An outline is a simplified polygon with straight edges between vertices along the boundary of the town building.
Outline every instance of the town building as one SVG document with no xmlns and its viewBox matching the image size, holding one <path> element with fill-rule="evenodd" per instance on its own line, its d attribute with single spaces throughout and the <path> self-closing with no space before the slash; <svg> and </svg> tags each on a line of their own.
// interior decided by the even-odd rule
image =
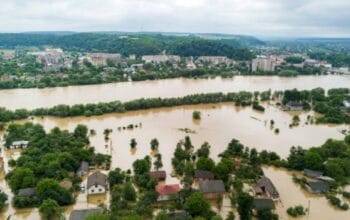
<svg viewBox="0 0 350 220">
<path fill-rule="evenodd" d="M 174 199 L 176 194 L 180 191 L 180 185 L 178 184 L 172 184 L 168 185 L 158 184 L 156 187 L 155 191 L 158 193 L 158 197 L 157 201 L 161 202 L 164 201 L 169 201 Z"/>
<path fill-rule="evenodd" d="M 274 200 L 280 199 L 279 198 L 279 194 L 277 190 L 271 180 L 265 176 L 262 176 L 257 182 L 254 187 L 255 196 L 259 197 L 263 197 L 270 198 Z"/>
<path fill-rule="evenodd" d="M 16 141 L 12 142 L 11 147 L 10 145 L 10 149 L 24 149 L 28 147 L 29 141 L 26 141 L 22 140 L 20 141 Z"/>
<path fill-rule="evenodd" d="M 87 57 L 88 61 L 92 63 L 93 65 L 98 66 L 105 66 L 109 63 L 108 62 L 116 63 L 120 62 L 122 57 L 121 54 L 113 53 L 89 53 Z"/>
<path fill-rule="evenodd" d="M 108 187 L 107 180 L 107 176 L 99 171 L 97 171 L 89 176 L 87 180 L 87 187 L 88 195 L 101 194 L 107 193 L 106 192 Z"/>
<path fill-rule="evenodd" d="M 266 57 L 268 56 L 260 56 L 255 59 L 252 60 L 251 68 L 252 72 L 263 71 L 275 71 L 277 64 L 278 66 L 279 61 L 276 57 L 272 56 Z"/>
<path fill-rule="evenodd" d="M 166 179 L 166 172 L 164 171 L 153 171 L 149 173 L 150 177 L 157 181 L 158 182 L 167 180 Z"/>
<path fill-rule="evenodd" d="M 203 170 L 196 170 L 194 175 L 194 179 L 197 181 L 213 180 L 214 178 L 214 174 L 212 172 Z"/>
<path fill-rule="evenodd" d="M 225 187 L 225 186 L 222 180 L 206 180 L 204 181 L 200 181 L 199 184 L 199 191 L 201 191 L 207 199 L 213 199 L 217 198 L 221 196 L 226 192 Z"/>
<path fill-rule="evenodd" d="M 103 213 L 102 212 L 102 208 L 90 208 L 92 209 L 88 209 L 74 210 L 70 213 L 69 220 L 84 220 L 89 216 L 93 214 Z"/>
<path fill-rule="evenodd" d="M 293 102 L 291 101 L 289 102 L 285 105 L 283 106 L 283 110 L 288 111 L 302 111 L 304 108 L 304 104 L 300 102 Z"/>
<path fill-rule="evenodd" d="M 174 55 L 167 55 L 163 54 L 161 55 L 148 55 L 142 56 L 142 61 L 144 61 L 146 63 L 153 63 L 157 64 L 167 62 L 175 63 L 180 62 L 181 59 L 180 56 Z"/>
<path fill-rule="evenodd" d="M 80 177 L 87 175 L 89 171 L 89 163 L 85 161 L 82 161 L 80 164 L 80 165 L 77 171 L 76 172 L 77 176 Z"/>
</svg>

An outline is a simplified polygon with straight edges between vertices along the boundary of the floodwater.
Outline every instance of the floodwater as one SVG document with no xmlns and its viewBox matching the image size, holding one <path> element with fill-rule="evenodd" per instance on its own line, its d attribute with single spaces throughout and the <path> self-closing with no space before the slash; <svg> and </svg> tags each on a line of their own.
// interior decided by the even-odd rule
<svg viewBox="0 0 350 220">
<path fill-rule="evenodd" d="M 317 87 L 321 87 L 327 89 L 341 87 L 349 87 L 350 83 L 350 76 L 342 75 L 326 75 L 324 76 L 309 76 L 289 77 L 267 76 L 237 76 L 225 79 L 218 77 L 210 79 L 185 79 L 181 78 L 161 80 L 136 82 L 128 82 L 105 84 L 95 85 L 77 86 L 37 89 L 24 89 L 0 90 L 0 106 L 10 109 L 14 109 L 23 108 L 30 109 L 42 107 L 51 107 L 60 104 L 65 104 L 69 105 L 91 103 L 114 101 L 116 100 L 125 101 L 141 98 L 160 97 L 177 97 L 197 93 L 228 92 L 235 92 L 244 90 L 249 91 L 283 90 L 296 88 L 299 89 L 312 89 Z"/>
<path fill-rule="evenodd" d="M 91 145 L 98 152 L 112 155 L 112 168 L 119 167 L 123 169 L 131 169 L 134 161 L 147 155 L 152 155 L 149 142 L 154 138 L 158 138 L 160 144 L 159 149 L 167 175 L 166 183 L 178 183 L 177 179 L 170 176 L 171 168 L 171 159 L 178 141 L 189 135 L 196 149 L 207 140 L 211 146 L 211 157 L 217 160 L 217 155 L 225 150 L 232 137 L 240 140 L 244 145 L 262 150 L 264 149 L 277 152 L 283 157 L 287 156 L 291 146 L 303 146 L 307 148 L 320 145 L 330 138 L 340 139 L 344 138 L 341 131 L 350 127 L 343 125 L 338 126 L 306 124 L 307 116 L 314 113 L 298 113 L 301 121 L 298 127 L 289 128 L 294 113 L 285 112 L 272 105 L 265 103 L 266 111 L 263 113 L 252 110 L 251 107 L 237 107 L 232 103 L 217 104 L 195 105 L 136 111 L 124 113 L 115 113 L 92 117 L 56 118 L 52 117 L 34 118 L 32 122 L 42 124 L 47 131 L 57 126 L 58 128 L 72 130 L 79 124 L 83 124 L 96 131 L 95 135 L 90 136 Z M 10 207 L 6 212 L 6 216 L 16 214 L 16 219 L 38 219 L 37 209 L 15 210 Z M 76 205 L 67 208 L 66 216 L 72 208 L 78 208 L 95 207 L 96 203 L 86 202 L 86 194 L 80 194 Z M 192 120 L 192 112 L 196 110 L 201 111 L 201 121 Z M 130 151 L 130 141 L 133 137 L 137 140 L 137 146 L 135 151 Z M 19 156 L 18 152 L 11 152 L 10 156 L 6 151 L 5 156 L 5 163 L 11 157 Z M 280 134 L 275 134 L 269 123 L 271 119 L 275 121 L 274 127 L 280 130 Z M 107 142 L 103 133 L 105 129 L 113 129 L 109 136 Z M 132 129 L 117 129 L 121 127 L 126 127 L 130 124 L 138 125 Z M 4 180 L 0 181 L 0 185 L 6 189 L 6 184 Z M 99 199 L 108 204 L 108 199 Z M 290 201 L 294 201 L 294 194 L 293 194 Z M 287 197 L 289 192 L 286 188 Z M 188 133 L 183 131 L 187 129 Z"/>
<path fill-rule="evenodd" d="M 292 178 L 293 172 L 288 171 L 284 169 L 281 169 L 269 167 L 263 169 L 266 176 L 269 177 L 276 187 L 280 195 L 281 202 L 277 205 L 276 209 L 280 219 L 285 219 L 292 220 L 297 218 L 289 217 L 286 211 L 289 207 L 293 207 L 297 205 L 301 205 L 305 208 L 309 208 L 310 212 L 304 216 L 296 219 L 319 220 L 341 220 L 350 219 L 350 211 L 343 211 L 335 208 L 329 204 L 325 196 L 315 195 L 308 192 L 304 190 L 299 186 L 293 182 Z M 343 200 L 347 202 L 349 201 Z"/>
</svg>

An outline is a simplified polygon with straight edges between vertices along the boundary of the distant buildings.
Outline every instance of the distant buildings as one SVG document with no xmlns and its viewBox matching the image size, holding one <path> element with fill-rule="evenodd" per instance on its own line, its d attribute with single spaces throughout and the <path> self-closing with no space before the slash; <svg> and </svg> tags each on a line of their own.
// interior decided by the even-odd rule
<svg viewBox="0 0 350 220">
<path fill-rule="evenodd" d="M 66 57 L 65 54 L 62 49 L 57 48 L 53 49 L 48 48 L 44 51 L 38 52 L 34 52 L 28 53 L 35 56 L 36 56 L 38 62 L 42 64 L 43 64 L 45 72 L 46 71 L 55 71 L 60 69 L 61 68 L 65 67 L 69 68 L 72 64 L 71 60 Z"/>
<path fill-rule="evenodd" d="M 91 53 L 87 55 L 87 57 L 88 61 L 92 63 L 93 65 L 98 66 L 105 66 L 107 65 L 109 61 L 113 63 L 117 63 L 121 61 L 122 57 L 121 54 L 113 53 Z"/>
<path fill-rule="evenodd" d="M 232 60 L 228 58 L 225 56 L 201 56 L 197 58 L 196 62 L 209 63 L 214 65 L 223 64 L 227 64 L 232 63 Z"/>
<path fill-rule="evenodd" d="M 148 55 L 142 56 L 142 61 L 144 61 L 146 63 L 153 63 L 157 64 L 166 62 L 170 62 L 175 63 L 180 62 L 181 59 L 180 56 L 174 55 L 166 55 L 162 54 L 164 55 Z"/>
<path fill-rule="evenodd" d="M 108 187 L 107 180 L 107 176 L 104 174 L 98 171 L 89 176 L 87 180 L 87 187 L 88 195 L 101 194 L 107 193 L 106 192 Z"/>
<path fill-rule="evenodd" d="M 251 68 L 252 72 L 263 71 L 274 71 L 276 67 L 278 64 L 278 60 L 276 57 L 270 56 L 269 57 L 265 56 L 260 56 L 255 59 L 252 60 Z"/>
</svg>

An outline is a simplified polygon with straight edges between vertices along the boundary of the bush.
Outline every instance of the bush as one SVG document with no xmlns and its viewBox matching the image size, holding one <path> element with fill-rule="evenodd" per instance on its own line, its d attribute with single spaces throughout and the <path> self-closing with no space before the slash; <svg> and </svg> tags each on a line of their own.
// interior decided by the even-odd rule
<svg viewBox="0 0 350 220">
<path fill-rule="evenodd" d="M 200 120 L 201 118 L 201 112 L 197 111 L 194 111 L 192 114 L 192 118 L 195 120 Z"/>
<path fill-rule="evenodd" d="M 289 207 L 287 210 L 288 215 L 289 215 L 293 217 L 297 217 L 302 216 L 306 214 L 306 209 L 304 209 L 304 207 L 300 205 L 293 207 Z"/>
</svg>

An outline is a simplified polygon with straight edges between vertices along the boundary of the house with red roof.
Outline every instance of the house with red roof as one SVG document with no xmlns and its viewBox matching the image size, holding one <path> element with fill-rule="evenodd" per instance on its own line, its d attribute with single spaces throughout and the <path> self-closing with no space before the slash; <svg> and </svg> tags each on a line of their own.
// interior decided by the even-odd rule
<svg viewBox="0 0 350 220">
<path fill-rule="evenodd" d="M 156 189 L 155 189 L 158 194 L 158 201 L 166 201 L 173 200 L 177 194 L 180 190 L 180 185 L 178 184 L 172 184 L 166 185 L 160 184 L 156 186 Z"/>
</svg>

